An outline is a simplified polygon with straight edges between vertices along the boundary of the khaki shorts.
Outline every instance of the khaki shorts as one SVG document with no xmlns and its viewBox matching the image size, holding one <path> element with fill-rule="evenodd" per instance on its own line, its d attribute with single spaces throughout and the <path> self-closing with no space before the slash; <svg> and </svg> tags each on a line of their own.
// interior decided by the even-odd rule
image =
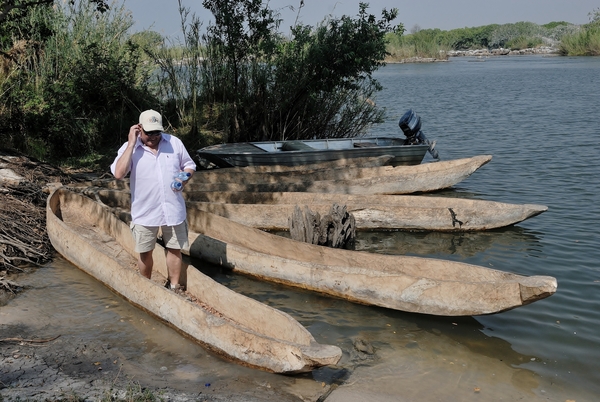
<svg viewBox="0 0 600 402">
<path fill-rule="evenodd" d="M 189 248 L 188 235 L 188 230 L 187 221 L 185 221 L 180 224 L 175 226 L 144 226 L 131 223 L 131 228 L 135 243 L 135 252 L 142 253 L 152 251 L 155 247 L 159 230 L 162 232 L 162 238 L 166 248 L 175 249 L 184 249 Z"/>
</svg>

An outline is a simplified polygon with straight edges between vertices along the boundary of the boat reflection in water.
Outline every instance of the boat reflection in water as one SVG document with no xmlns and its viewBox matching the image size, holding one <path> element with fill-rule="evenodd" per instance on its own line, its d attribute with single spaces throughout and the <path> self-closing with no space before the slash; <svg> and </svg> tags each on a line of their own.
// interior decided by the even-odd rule
<svg viewBox="0 0 600 402">
<path fill-rule="evenodd" d="M 460 260 L 484 254 L 491 255 L 498 253 L 523 253 L 542 254 L 542 247 L 538 233 L 518 226 L 511 226 L 504 228 L 486 231 L 452 232 L 426 231 L 356 231 L 356 238 L 355 251 L 363 251 L 381 254 L 418 256 L 454 260 Z M 290 234 L 286 231 L 271 231 L 270 233 L 289 238 Z"/>
<path fill-rule="evenodd" d="M 435 232 L 423 231 L 419 232 L 401 231 L 371 232 L 357 232 L 356 241 L 356 250 L 385 254 L 425 256 L 454 259 L 452 256 L 464 258 L 471 257 L 484 253 L 492 253 L 496 250 L 513 253 L 541 253 L 541 246 L 538 235 L 533 231 L 517 226 L 503 228 L 489 231 L 467 232 Z"/>
</svg>

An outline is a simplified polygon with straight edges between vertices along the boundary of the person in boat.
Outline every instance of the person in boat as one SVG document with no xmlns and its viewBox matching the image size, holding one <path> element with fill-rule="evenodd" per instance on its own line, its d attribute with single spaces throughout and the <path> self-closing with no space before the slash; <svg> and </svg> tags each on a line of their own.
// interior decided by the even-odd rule
<svg viewBox="0 0 600 402">
<path fill-rule="evenodd" d="M 139 255 L 138 264 L 141 275 L 151 279 L 153 264 L 152 252 L 155 247 L 159 230 L 160 229 L 167 253 L 166 260 L 169 275 L 168 286 L 175 291 L 182 289 L 179 281 L 182 268 L 182 258 L 181 249 L 189 247 L 188 238 L 188 228 L 186 218 L 186 205 L 181 191 L 172 189 L 171 184 L 181 172 L 187 172 L 191 178 L 196 169 L 196 165 L 180 139 L 164 132 L 161 114 L 153 110 L 146 110 L 140 114 L 139 123 L 131 126 L 128 135 L 128 141 L 121 146 L 114 161 L 111 165 L 111 171 L 117 180 L 123 179 L 128 173 L 130 177 L 131 203 L 131 229 Z M 179 187 L 183 188 L 188 181 L 183 181 Z"/>
</svg>

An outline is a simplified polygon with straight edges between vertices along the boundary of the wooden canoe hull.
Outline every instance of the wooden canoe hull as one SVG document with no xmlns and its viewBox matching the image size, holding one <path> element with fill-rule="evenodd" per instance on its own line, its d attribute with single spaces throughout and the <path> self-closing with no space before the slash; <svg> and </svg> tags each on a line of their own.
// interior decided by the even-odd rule
<svg viewBox="0 0 600 402">
<path fill-rule="evenodd" d="M 224 169 L 211 169 L 201 170 L 201 172 L 220 174 L 252 173 L 254 174 L 263 173 L 269 173 L 294 172 L 329 169 L 352 168 L 368 168 L 389 165 L 394 156 L 390 155 L 382 155 L 373 157 L 359 157 L 347 159 L 343 158 L 330 161 L 311 163 L 299 166 L 273 165 L 263 165 L 239 167 L 232 167 Z"/>
<path fill-rule="evenodd" d="M 387 194 L 407 194 L 436 191 L 451 187 L 464 180 L 493 158 L 489 155 L 482 155 L 469 158 L 428 163 L 412 166 L 389 166 L 352 168 L 343 168 L 307 170 L 300 169 L 280 172 L 251 173 L 246 176 L 238 172 L 226 173 L 226 169 L 219 173 L 215 172 L 203 173 L 205 171 L 198 171 L 186 186 L 186 191 L 204 191 L 223 192 L 227 191 L 246 192 L 300 192 L 368 195 Z M 115 189 L 129 189 L 128 181 L 109 180 L 111 181 L 95 181 L 94 185 Z M 202 180 L 203 175 L 207 176 L 209 183 Z M 329 175 L 328 180 L 318 180 L 324 177 Z M 326 170 L 333 170 L 329 174 Z"/>
<path fill-rule="evenodd" d="M 313 180 L 309 174 L 299 175 L 296 181 L 281 181 L 271 178 L 269 174 L 265 174 L 261 182 L 251 183 L 242 181 L 234 182 L 206 183 L 201 182 L 202 175 L 193 178 L 186 186 L 187 191 L 234 191 L 257 192 L 300 192 L 354 194 L 406 194 L 435 191 L 451 187 L 467 178 L 474 172 L 493 158 L 489 155 L 482 155 L 477 157 L 428 163 L 412 166 L 400 166 L 394 167 L 388 166 L 359 169 L 360 177 L 347 179 Z"/>
<path fill-rule="evenodd" d="M 158 245 L 154 252 L 154 269 L 153 280 L 146 279 L 137 272 L 130 230 L 127 225 L 99 204 L 88 198 L 60 188 L 49 196 L 47 204 L 47 228 L 52 243 L 56 250 L 74 264 L 135 305 L 147 311 L 208 348 L 227 358 L 249 366 L 280 373 L 304 372 L 320 366 L 337 363 L 341 356 L 341 350 L 335 346 L 318 344 L 307 330 L 287 314 L 239 294 L 219 284 L 189 265 L 187 272 L 187 289 L 192 301 L 164 288 L 154 277 L 167 275 L 164 250 Z"/>
<path fill-rule="evenodd" d="M 333 204 L 345 205 L 348 212 L 354 214 L 357 230 L 373 231 L 390 230 L 455 231 L 477 231 L 494 229 L 512 225 L 545 212 L 548 208 L 542 205 L 528 204 L 511 204 L 490 201 L 454 198 L 415 196 L 367 195 L 354 195 L 319 193 L 268 193 L 226 192 L 185 192 L 186 201 L 188 215 L 194 215 L 198 209 L 219 215 L 245 225 L 264 230 L 277 231 L 289 230 L 288 219 L 292 216 L 295 206 L 306 207 L 322 216 L 328 213 Z M 94 190 L 94 194 L 106 205 L 130 210 L 130 192 L 115 190 Z"/>
<path fill-rule="evenodd" d="M 289 226 L 288 219 L 292 214 L 296 206 L 308 208 L 322 216 L 328 213 L 333 204 L 345 205 L 348 212 L 354 214 L 357 230 L 412 230 L 435 231 L 474 231 L 494 229 L 513 225 L 547 211 L 548 206 L 532 204 L 514 204 L 489 201 L 457 198 L 389 195 L 354 195 L 319 193 L 283 193 L 185 192 L 189 215 L 198 209 L 217 214 L 245 225 L 265 230 L 288 230 Z"/>
<path fill-rule="evenodd" d="M 458 262 L 426 258 L 395 256 L 328 248 L 295 241 L 251 228 L 210 213 L 201 211 L 189 220 L 191 246 L 189 251 L 192 256 L 259 278 L 315 291 L 356 302 L 410 312 L 447 316 L 456 316 L 492 314 L 522 306 L 552 295 L 557 289 L 556 279 L 548 276 L 534 276 L 528 277 Z"/>
<path fill-rule="evenodd" d="M 270 234 L 205 211 L 200 210 L 188 215 L 191 245 L 188 251 L 191 256 L 261 279 L 315 291 L 359 303 L 384 307 L 403 311 L 444 316 L 455 316 L 493 314 L 525 305 L 552 295 L 557 289 L 556 279 L 548 276 L 536 276 L 528 277 L 463 263 L 426 258 L 386 255 L 321 247 Z M 130 219 L 127 211 L 116 208 L 115 212 L 126 222 Z"/>
</svg>

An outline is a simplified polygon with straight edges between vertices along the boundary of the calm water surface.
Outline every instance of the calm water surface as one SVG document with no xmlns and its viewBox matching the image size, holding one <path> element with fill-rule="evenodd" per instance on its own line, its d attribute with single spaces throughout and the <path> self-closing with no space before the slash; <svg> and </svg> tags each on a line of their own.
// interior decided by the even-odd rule
<svg viewBox="0 0 600 402">
<path fill-rule="evenodd" d="M 461 261 L 528 275 L 549 275 L 558 278 L 558 292 L 547 299 L 498 315 L 458 318 L 426 316 L 358 305 L 226 273 L 195 260 L 194 264 L 228 286 L 291 314 L 310 329 L 319 342 L 338 344 L 345 352 L 337 370 L 317 370 L 309 381 L 345 381 L 385 389 L 391 395 L 403 395 L 416 400 L 514 400 L 528 393 L 549 400 L 594 400 L 600 393 L 600 184 L 598 162 L 600 154 L 600 58 L 502 57 L 479 62 L 454 57 L 449 63 L 388 65 L 374 74 L 386 88 L 375 100 L 388 111 L 389 119 L 372 131 L 372 135 L 401 135 L 396 123 L 405 110 L 412 107 L 423 118 L 423 130 L 429 139 L 435 139 L 442 159 L 453 159 L 491 153 L 494 160 L 453 189 L 436 194 L 517 203 L 535 203 L 549 206 L 548 212 L 508 229 L 477 233 L 360 233 L 358 248 L 378 253 L 405 254 Z M 214 382 L 245 376 L 288 388 L 297 381 L 288 377 L 272 376 L 219 361 L 181 337 L 184 352 L 172 364 L 175 351 L 164 348 L 161 337 L 160 323 L 153 322 L 147 329 L 129 323 L 147 322 L 144 314 L 128 305 L 59 258 L 45 270 L 41 270 L 30 279 L 35 290 L 6 307 L 21 309 L 27 298 L 46 298 L 68 275 L 72 290 L 51 302 L 49 315 L 75 303 L 107 330 L 83 334 L 84 328 L 71 322 L 76 336 L 105 336 L 114 348 L 122 346 L 125 355 L 151 370 L 165 368 L 187 381 Z M 351 345 L 358 337 L 375 346 L 375 356 L 360 355 Z M 128 334 L 145 337 L 144 345 L 133 346 Z M 498 386 L 503 383 L 522 393 L 511 394 Z M 483 393 L 496 386 L 496 397 Z M 481 396 L 471 390 L 483 383 Z M 111 328 L 119 328 L 114 337 Z"/>
<path fill-rule="evenodd" d="M 600 172 L 598 161 L 600 154 L 600 58 L 528 57 L 504 57 L 478 62 L 465 58 L 442 64 L 410 65 L 388 65 L 375 75 L 387 89 L 376 101 L 387 107 L 390 117 L 384 125 L 373 131 L 377 134 L 397 134 L 397 120 L 405 109 L 414 108 L 423 120 L 423 129 L 428 138 L 435 139 L 442 158 L 449 159 L 485 154 L 494 155 L 491 162 L 452 190 L 437 194 L 516 203 L 536 203 L 550 206 L 546 213 L 506 230 L 468 235 L 394 233 L 365 239 L 366 248 L 385 253 L 399 252 L 457 260 L 525 274 L 551 275 L 558 279 L 558 292 L 548 299 L 502 314 L 475 318 L 484 334 L 507 341 L 515 351 L 536 356 L 536 360 L 525 367 L 546 376 L 557 376 L 600 395 Z"/>
</svg>

